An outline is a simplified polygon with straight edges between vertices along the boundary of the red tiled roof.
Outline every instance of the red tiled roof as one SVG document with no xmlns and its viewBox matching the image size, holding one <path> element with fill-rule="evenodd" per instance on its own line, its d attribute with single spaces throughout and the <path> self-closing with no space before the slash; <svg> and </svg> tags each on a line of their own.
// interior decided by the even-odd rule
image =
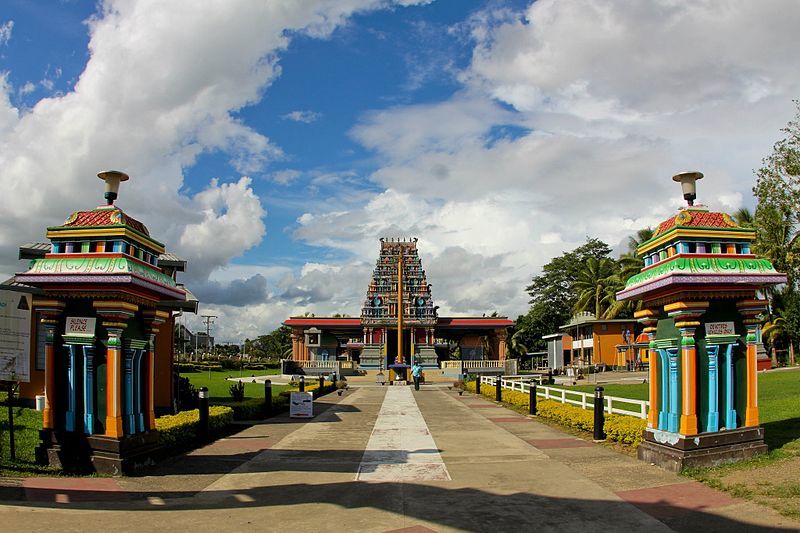
<svg viewBox="0 0 800 533">
<path fill-rule="evenodd" d="M 463 318 L 440 317 L 437 322 L 437 327 L 490 327 L 494 328 L 503 327 L 511 327 L 515 322 L 506 318 L 494 317 L 485 317 Z M 293 317 L 283 321 L 283 325 L 301 327 L 305 326 L 332 327 L 361 327 L 361 318 L 351 318 L 311 317 Z"/>
<path fill-rule="evenodd" d="M 96 227 L 126 225 L 135 230 L 149 237 L 149 232 L 144 224 L 137 220 L 127 215 L 116 207 L 115 209 L 98 209 L 90 211 L 78 211 L 73 213 L 67 220 L 62 227 Z"/>
<path fill-rule="evenodd" d="M 682 227 L 700 227 L 723 228 L 738 228 L 739 226 L 727 215 L 723 213 L 703 211 L 689 209 L 683 210 L 676 216 L 671 217 L 660 224 L 654 236 L 659 235 L 678 225 Z"/>
</svg>

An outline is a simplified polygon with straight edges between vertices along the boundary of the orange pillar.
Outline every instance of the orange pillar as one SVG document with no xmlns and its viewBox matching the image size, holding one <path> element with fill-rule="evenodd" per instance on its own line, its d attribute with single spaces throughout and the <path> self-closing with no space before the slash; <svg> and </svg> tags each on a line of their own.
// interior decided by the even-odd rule
<svg viewBox="0 0 800 533">
<path fill-rule="evenodd" d="M 649 397 L 649 408 L 647 422 L 647 428 L 657 428 L 659 407 L 658 400 L 659 396 L 658 391 L 658 368 L 657 359 L 658 355 L 654 343 L 656 335 L 658 316 L 658 311 L 651 309 L 643 309 L 634 313 L 634 317 L 644 326 L 643 332 L 647 335 L 650 344 L 649 349 L 648 381 Z"/>
<path fill-rule="evenodd" d="M 125 324 L 119 323 L 103 323 L 108 333 L 108 340 L 106 362 L 106 417 L 105 424 L 106 428 L 105 435 L 110 437 L 119 438 L 123 437 L 122 398 L 123 375 L 122 362 L 122 344 L 121 335 Z"/>
<path fill-rule="evenodd" d="M 35 312 L 41 314 L 40 327 L 45 328 L 46 337 L 45 342 L 45 381 L 44 385 L 45 405 L 43 411 L 43 429 L 55 429 L 56 421 L 56 396 L 55 351 L 56 329 L 59 323 L 59 318 L 66 304 L 57 300 L 47 300 L 33 299 L 33 307 Z"/>
<path fill-rule="evenodd" d="M 506 358 L 506 342 L 507 334 L 505 330 L 506 329 L 502 329 L 497 332 L 498 346 L 498 357 L 500 361 L 504 361 Z"/>
<path fill-rule="evenodd" d="M 737 302 L 737 307 L 744 318 L 743 322 L 747 330 L 746 341 L 746 405 L 744 427 L 753 427 L 759 425 L 758 391 L 757 362 L 757 345 L 760 321 L 757 316 L 767 310 L 767 304 L 766 300 L 753 299 Z"/>
<path fill-rule="evenodd" d="M 698 434 L 697 406 L 697 389 L 696 385 L 697 367 L 697 358 L 694 335 L 695 331 L 695 327 L 680 327 L 681 334 L 682 374 L 682 411 L 680 422 L 679 432 L 684 435 L 694 435 Z"/>
<path fill-rule="evenodd" d="M 45 386 L 44 390 L 45 400 L 45 405 L 43 411 L 43 429 L 55 429 L 55 400 L 56 396 L 55 373 L 55 352 L 54 343 L 55 329 L 58 321 L 53 319 L 45 318 L 40 321 L 46 331 L 45 352 Z"/>
<path fill-rule="evenodd" d="M 746 356 L 746 370 L 747 392 L 747 399 L 745 417 L 745 427 L 759 426 L 758 390 L 757 365 L 757 332 L 758 324 L 746 324 L 747 330 L 746 343 L 747 341 Z"/>
</svg>

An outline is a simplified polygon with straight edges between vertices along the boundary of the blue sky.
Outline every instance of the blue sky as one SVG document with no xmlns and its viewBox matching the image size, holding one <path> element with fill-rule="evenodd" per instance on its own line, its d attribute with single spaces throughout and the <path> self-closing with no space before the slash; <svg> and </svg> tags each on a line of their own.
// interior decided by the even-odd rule
<svg viewBox="0 0 800 533">
<path fill-rule="evenodd" d="M 71 211 L 94 206 L 102 194 L 94 174 L 109 167 L 127 171 L 133 178 L 122 188 L 118 205 L 147 224 L 154 235 L 190 262 L 184 279 L 202 299 L 202 312 L 219 315 L 217 337 L 227 341 L 267 332 L 292 314 L 358 313 L 381 236 L 419 237 L 422 258 L 442 313 L 467 315 L 495 311 L 512 316 L 526 312 L 525 284 L 551 258 L 595 235 L 616 246 L 641 227 L 655 224 L 678 208 L 681 199 L 668 177 L 689 167 L 706 173 L 698 198 L 717 210 L 752 206 L 753 173 L 793 114 L 792 99 L 800 96 L 793 32 L 800 21 L 800 6 L 791 0 L 760 5 L 718 0 L 701 3 L 523 0 L 457 1 L 376 0 L 227 2 L 216 5 L 185 1 L 125 0 L 32 2 L 9 0 L 0 13 L 0 177 L 5 193 L 0 200 L 0 272 L 9 275 L 21 269 L 15 250 L 21 242 L 43 239 L 44 226 L 61 222 Z"/>
</svg>

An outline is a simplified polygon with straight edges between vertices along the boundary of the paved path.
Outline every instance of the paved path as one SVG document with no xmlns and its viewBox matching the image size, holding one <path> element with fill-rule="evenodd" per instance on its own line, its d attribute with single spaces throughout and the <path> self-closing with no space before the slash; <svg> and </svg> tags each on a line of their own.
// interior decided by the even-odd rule
<svg viewBox="0 0 800 533">
<path fill-rule="evenodd" d="M 55 527 L 61 532 L 112 529 L 119 531 L 485 531 L 736 531 L 799 530 L 798 524 L 755 504 L 737 499 L 625 456 L 608 447 L 590 443 L 472 395 L 459 396 L 445 388 L 364 387 L 317 401 L 315 419 L 296 421 L 280 416 L 157 466 L 147 477 L 7 480 L 0 484 L 0 523 L 5 531 L 39 531 Z"/>
</svg>

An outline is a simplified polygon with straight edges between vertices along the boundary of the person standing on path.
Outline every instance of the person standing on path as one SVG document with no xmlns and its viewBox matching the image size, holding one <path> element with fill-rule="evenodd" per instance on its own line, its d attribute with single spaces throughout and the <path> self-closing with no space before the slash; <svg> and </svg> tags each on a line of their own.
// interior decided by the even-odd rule
<svg viewBox="0 0 800 533">
<path fill-rule="evenodd" d="M 419 391 L 420 384 L 420 380 L 422 373 L 422 368 L 419 363 L 415 361 L 412 366 L 411 371 L 414 383 L 415 390 Z"/>
</svg>

